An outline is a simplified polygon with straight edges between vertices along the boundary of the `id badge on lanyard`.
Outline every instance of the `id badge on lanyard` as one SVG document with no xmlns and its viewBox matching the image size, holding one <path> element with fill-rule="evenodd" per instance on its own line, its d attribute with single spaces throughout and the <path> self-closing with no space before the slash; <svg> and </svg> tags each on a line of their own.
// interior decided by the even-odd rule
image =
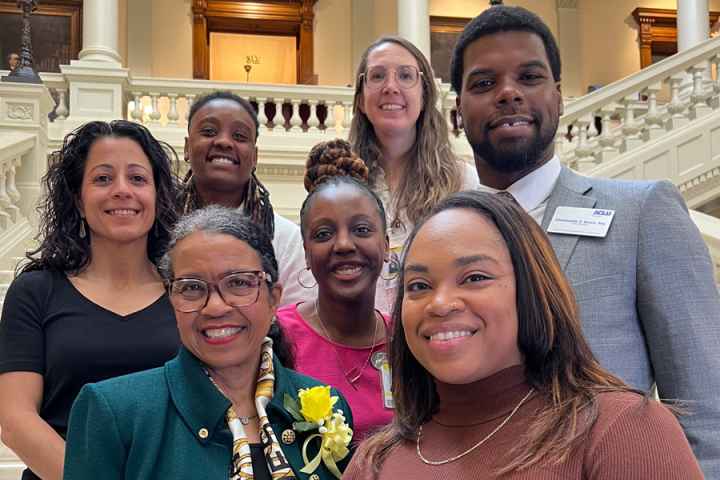
<svg viewBox="0 0 720 480">
<path fill-rule="evenodd" d="M 382 388 L 382 396 L 383 406 L 388 409 L 394 409 L 394 404 L 392 396 L 392 378 L 391 371 L 386 352 L 379 351 L 374 353 L 373 354 L 371 360 L 373 367 L 378 371 L 381 378 Z"/>
</svg>

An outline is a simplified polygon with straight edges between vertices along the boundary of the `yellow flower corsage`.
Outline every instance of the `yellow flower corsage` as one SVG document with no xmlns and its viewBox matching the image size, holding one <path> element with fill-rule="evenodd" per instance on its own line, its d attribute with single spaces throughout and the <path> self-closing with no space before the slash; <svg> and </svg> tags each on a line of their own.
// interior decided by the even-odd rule
<svg viewBox="0 0 720 480">
<path fill-rule="evenodd" d="M 348 446 L 352 438 L 353 433 L 347 423 L 342 411 L 338 409 L 333 412 L 333 408 L 338 400 L 338 396 L 330 396 L 330 386 L 317 386 L 307 389 L 300 389 L 298 393 L 300 405 L 287 393 L 284 397 L 284 407 L 297 421 L 293 423 L 293 429 L 298 432 L 308 432 L 317 429 L 317 433 L 310 435 L 304 442 L 302 446 L 302 453 L 305 465 L 300 471 L 309 475 L 316 470 L 322 461 L 330 472 L 340 480 L 341 474 L 336 463 L 346 457 L 349 452 Z M 321 439 L 320 451 L 313 459 L 309 459 L 307 455 L 308 444 L 315 439 Z"/>
</svg>

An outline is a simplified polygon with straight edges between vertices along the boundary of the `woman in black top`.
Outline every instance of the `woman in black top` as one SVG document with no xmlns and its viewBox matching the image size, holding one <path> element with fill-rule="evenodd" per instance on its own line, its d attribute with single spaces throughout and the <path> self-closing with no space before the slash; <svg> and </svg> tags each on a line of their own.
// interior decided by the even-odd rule
<svg viewBox="0 0 720 480">
<path fill-rule="evenodd" d="M 66 137 L 62 149 L 53 155 L 44 182 L 48 194 L 41 208 L 41 246 L 27 255 L 29 260 L 7 291 L 0 323 L 0 423 L 2 439 L 31 469 L 24 472 L 23 479 L 61 479 L 62 475 L 67 421 L 72 403 L 83 384 L 162 365 L 176 354 L 179 343 L 173 312 L 155 265 L 169 238 L 169 230 L 176 220 L 174 203 L 177 193 L 169 151 L 142 126 L 124 121 L 87 123 Z"/>
</svg>

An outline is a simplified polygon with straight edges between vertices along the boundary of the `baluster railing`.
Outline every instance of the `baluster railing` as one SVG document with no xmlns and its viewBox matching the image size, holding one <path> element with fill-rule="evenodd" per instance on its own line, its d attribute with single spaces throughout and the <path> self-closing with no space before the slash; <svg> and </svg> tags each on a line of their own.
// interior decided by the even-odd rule
<svg viewBox="0 0 720 480">
<path fill-rule="evenodd" d="M 177 107 L 177 103 L 178 95 L 172 93 L 168 94 L 169 102 L 169 110 L 167 114 L 167 124 L 171 126 L 178 125 L 179 115 Z"/>
<path fill-rule="evenodd" d="M 268 118 L 266 114 L 266 104 L 268 99 L 261 97 L 257 97 L 256 100 L 258 108 L 258 121 L 260 128 L 261 132 L 268 130 Z"/>
<path fill-rule="evenodd" d="M 707 102 L 710 96 L 705 87 L 705 77 L 708 71 L 709 64 L 705 62 L 701 62 L 688 70 L 692 78 L 693 84 L 693 88 L 691 96 L 690 117 L 693 119 L 697 119 L 709 114 L 712 110 Z"/>
<path fill-rule="evenodd" d="M 289 132 L 302 132 L 302 120 L 300 116 L 300 106 L 301 100 L 297 99 L 291 99 L 290 103 L 292 107 L 292 112 L 289 123 L 290 127 Z"/>
<path fill-rule="evenodd" d="M 58 103 L 55 112 L 57 116 L 56 118 L 60 120 L 65 120 L 68 116 L 69 112 L 67 100 L 67 89 L 61 88 L 57 89 L 58 97 Z"/>
<path fill-rule="evenodd" d="M 351 125 L 352 119 L 352 102 L 343 102 L 342 104 L 344 112 L 343 113 L 342 130 L 345 131 L 349 130 Z"/>
<path fill-rule="evenodd" d="M 621 151 L 626 152 L 642 144 L 642 140 L 640 136 L 641 128 L 641 122 L 635 119 L 635 110 L 637 99 L 633 94 L 624 98 L 621 102 L 623 110 L 623 122 L 622 126 L 623 140 Z"/>
<path fill-rule="evenodd" d="M 328 101 L 324 103 L 326 107 L 327 111 L 327 116 L 325 120 L 325 133 L 329 135 L 336 136 L 337 134 L 337 129 L 335 113 L 335 109 L 338 103 L 333 101 Z"/>
<path fill-rule="evenodd" d="M 612 116 L 615 111 L 615 104 L 609 104 L 600 109 L 601 125 L 601 132 L 598 138 L 598 144 L 601 146 L 600 151 L 595 154 L 597 162 L 607 161 L 617 156 L 620 150 L 616 147 L 616 139 L 612 129 Z"/>
<path fill-rule="evenodd" d="M 21 195 L 16 184 L 16 173 L 22 164 L 23 157 L 31 152 L 35 145 L 36 139 L 33 135 L 22 135 L 4 137 L 0 136 L 0 233 L 10 228 L 22 218 L 20 207 Z"/>
<path fill-rule="evenodd" d="M 661 84 L 657 83 L 647 87 L 645 90 L 648 100 L 647 99 L 648 107 L 647 113 L 645 116 L 645 126 L 643 134 L 644 140 L 647 141 L 653 140 L 659 137 L 664 131 L 665 116 L 660 111 L 658 106 L 657 95 L 662 89 Z"/>
<path fill-rule="evenodd" d="M 307 119 L 308 131 L 310 133 L 318 133 L 319 131 L 320 121 L 319 121 L 317 109 L 318 109 L 318 100 L 310 99 L 307 103 L 310 109 L 308 120 Z"/>
<path fill-rule="evenodd" d="M 670 102 L 667 107 L 670 117 L 668 121 L 668 129 L 676 129 L 686 124 L 689 121 L 684 113 L 686 105 L 680 94 L 680 90 L 685 78 L 684 72 L 672 76 L 666 81 L 670 84 L 671 96 Z"/>
<path fill-rule="evenodd" d="M 151 111 L 149 115 L 151 125 L 160 125 L 160 120 L 162 117 L 159 107 L 159 101 L 160 93 L 152 92 L 150 93 L 151 103 Z"/>
<path fill-rule="evenodd" d="M 588 133 L 589 127 L 593 122 L 594 120 L 591 115 L 585 115 L 577 120 L 573 126 L 577 128 L 578 142 L 574 152 L 577 160 L 577 168 L 582 170 L 585 165 L 590 162 L 594 163 L 593 150 L 589 144 Z"/>
<path fill-rule="evenodd" d="M 142 92 L 133 92 L 132 94 L 134 103 L 133 108 L 131 112 L 131 118 L 136 122 L 142 123 L 143 119 Z"/>
</svg>

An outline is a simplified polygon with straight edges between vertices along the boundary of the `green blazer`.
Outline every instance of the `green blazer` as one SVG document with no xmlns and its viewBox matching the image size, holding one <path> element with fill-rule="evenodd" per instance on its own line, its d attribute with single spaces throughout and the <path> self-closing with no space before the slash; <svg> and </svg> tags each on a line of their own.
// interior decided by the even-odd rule
<svg viewBox="0 0 720 480">
<path fill-rule="evenodd" d="M 232 436 L 224 417 L 230 403 L 211 383 L 198 359 L 182 347 L 179 354 L 162 367 L 84 386 L 74 404 L 70 415 L 65 456 L 64 480 L 115 479 L 141 480 L 159 479 L 193 479 L 228 480 L 232 453 Z M 286 457 L 298 479 L 311 480 L 336 478 L 321 464 L 312 476 L 299 472 L 304 465 L 301 452 L 303 440 L 314 432 L 296 433 L 293 442 L 288 431 L 292 429 L 293 417 L 282 407 L 285 392 L 298 401 L 298 389 L 322 385 L 317 381 L 286 368 L 274 361 L 275 389 L 273 398 L 265 411 Z M 340 397 L 334 409 L 341 409 L 352 429 L 352 416 L 349 406 L 340 393 L 333 389 L 333 395 Z M 314 439 L 308 453 L 311 460 L 318 451 L 319 439 Z M 342 472 L 350 459 L 350 453 L 338 466 Z"/>
</svg>

